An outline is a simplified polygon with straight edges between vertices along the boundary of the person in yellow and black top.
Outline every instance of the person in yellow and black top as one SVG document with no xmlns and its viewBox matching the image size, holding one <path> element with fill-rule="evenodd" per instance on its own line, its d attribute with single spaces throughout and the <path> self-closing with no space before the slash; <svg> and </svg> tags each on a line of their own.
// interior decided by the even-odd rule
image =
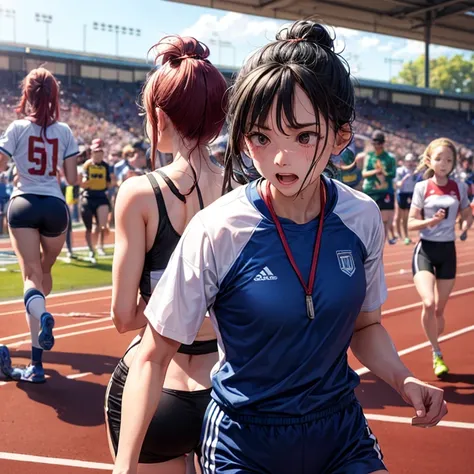
<svg viewBox="0 0 474 474">
<path fill-rule="evenodd" d="M 107 222 L 110 209 L 110 204 L 106 192 L 111 183 L 111 177 L 109 165 L 103 160 L 104 156 L 104 151 L 101 139 L 94 139 L 91 145 L 91 158 L 85 162 L 83 166 L 81 188 L 83 188 L 81 196 L 81 216 L 86 228 L 86 239 L 89 250 L 89 259 L 92 263 L 96 264 L 94 245 L 92 239 L 92 221 L 95 216 L 96 227 L 95 233 L 99 240 L 99 247 L 98 251 L 99 255 L 104 255 L 103 245 L 105 236 L 108 232 Z"/>
<path fill-rule="evenodd" d="M 363 192 L 372 198 L 377 204 L 381 212 L 385 231 L 385 236 L 388 237 L 388 232 L 393 232 L 392 227 L 395 205 L 395 196 L 394 192 L 393 181 L 396 175 L 396 160 L 388 153 L 384 150 L 385 137 L 382 131 L 375 131 L 372 136 L 372 143 L 374 151 L 367 152 L 365 162 L 364 169 L 362 174 L 364 179 L 363 188 Z M 396 243 L 396 238 L 393 236 L 387 241 L 391 244 Z"/>
</svg>

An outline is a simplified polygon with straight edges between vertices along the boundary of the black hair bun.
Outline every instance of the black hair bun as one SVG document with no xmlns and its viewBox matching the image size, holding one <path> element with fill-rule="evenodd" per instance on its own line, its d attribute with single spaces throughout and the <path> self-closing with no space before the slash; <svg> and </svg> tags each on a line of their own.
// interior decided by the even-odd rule
<svg viewBox="0 0 474 474">
<path fill-rule="evenodd" d="M 295 22 L 288 26 L 283 27 L 276 35 L 276 39 L 285 41 L 290 40 L 296 41 L 301 40 L 312 42 L 320 46 L 334 50 L 334 39 L 324 25 L 311 20 L 301 20 Z"/>
</svg>

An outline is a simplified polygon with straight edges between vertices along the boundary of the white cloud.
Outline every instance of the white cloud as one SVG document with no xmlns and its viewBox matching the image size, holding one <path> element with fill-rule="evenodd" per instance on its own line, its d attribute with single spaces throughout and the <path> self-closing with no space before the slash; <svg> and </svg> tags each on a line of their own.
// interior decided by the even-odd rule
<svg viewBox="0 0 474 474">
<path fill-rule="evenodd" d="M 395 45 L 393 42 L 387 42 L 389 43 L 379 45 L 377 49 L 377 51 L 386 53 L 394 51 Z"/>
<path fill-rule="evenodd" d="M 444 55 L 449 56 L 456 53 L 456 52 L 453 48 L 445 47 L 447 46 L 432 45 L 430 48 L 430 53 L 432 57 L 438 57 Z"/>
<path fill-rule="evenodd" d="M 356 37 L 360 35 L 361 34 L 359 31 L 342 27 L 334 27 L 335 33 L 336 33 L 336 37 L 349 38 Z"/>
<path fill-rule="evenodd" d="M 406 40 L 404 47 L 397 49 L 393 56 L 397 58 L 403 58 L 407 56 L 418 56 L 424 53 L 424 47 L 425 49 L 424 43 L 419 41 L 413 40 Z"/>
<path fill-rule="evenodd" d="M 406 40 L 404 47 L 397 49 L 393 56 L 400 58 L 406 58 L 407 56 L 416 57 L 425 54 L 425 46 L 424 42 L 412 40 Z M 459 51 L 445 46 L 435 45 L 430 45 L 430 57 L 435 58 L 444 55 L 451 56 Z"/>
<path fill-rule="evenodd" d="M 269 19 L 254 19 L 250 16 L 238 13 L 231 12 L 221 17 L 209 14 L 204 14 L 200 16 L 196 23 L 185 29 L 180 34 L 184 36 L 193 36 L 200 40 L 205 42 L 214 37 L 213 33 L 217 34 L 222 41 L 229 41 L 235 43 L 241 43 L 251 39 L 272 40 L 282 23 Z"/>
<path fill-rule="evenodd" d="M 363 49 L 367 49 L 372 48 L 380 44 L 380 39 L 377 38 L 372 36 L 363 36 L 359 41 L 359 46 Z"/>
</svg>

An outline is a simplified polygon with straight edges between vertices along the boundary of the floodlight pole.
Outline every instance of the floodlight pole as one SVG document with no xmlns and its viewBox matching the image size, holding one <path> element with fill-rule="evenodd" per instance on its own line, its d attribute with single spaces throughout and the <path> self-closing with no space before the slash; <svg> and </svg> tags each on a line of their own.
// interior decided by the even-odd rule
<svg viewBox="0 0 474 474">
<path fill-rule="evenodd" d="M 102 32 L 115 33 L 115 51 L 117 58 L 119 55 L 119 34 L 126 35 L 126 34 L 133 35 L 140 37 L 141 35 L 141 29 L 116 25 L 101 23 L 97 22 L 93 22 L 93 29 L 97 31 L 101 30 Z"/>
<path fill-rule="evenodd" d="M 42 22 L 45 24 L 46 30 L 46 47 L 49 48 L 49 25 L 52 23 L 53 19 L 52 15 L 47 15 L 43 14 L 35 13 L 35 17 L 37 22 Z"/>
<path fill-rule="evenodd" d="M 389 64 L 389 82 L 391 82 L 392 78 L 392 64 L 403 64 L 404 61 L 401 59 L 395 59 L 391 57 L 386 57 L 384 60 L 384 62 Z"/>
<path fill-rule="evenodd" d="M 216 44 L 218 47 L 218 64 L 221 65 L 221 47 L 227 47 L 232 49 L 233 53 L 233 62 L 232 66 L 235 66 L 236 60 L 236 49 L 232 42 L 228 41 L 222 41 L 220 36 L 218 32 L 214 31 L 213 30 L 212 35 L 212 36 L 216 36 L 217 40 L 211 38 L 210 40 L 210 44 Z"/>
</svg>

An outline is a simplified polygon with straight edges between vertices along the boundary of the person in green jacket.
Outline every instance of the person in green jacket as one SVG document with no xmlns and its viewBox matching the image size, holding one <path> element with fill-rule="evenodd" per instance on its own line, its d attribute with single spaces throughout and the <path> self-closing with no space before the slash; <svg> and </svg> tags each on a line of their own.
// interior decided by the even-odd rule
<svg viewBox="0 0 474 474">
<path fill-rule="evenodd" d="M 372 135 L 372 143 L 374 150 L 367 153 L 365 163 L 363 174 L 364 181 L 362 190 L 376 202 L 381 212 L 385 230 L 385 235 L 388 236 L 388 232 L 391 231 L 394 214 L 395 205 L 393 181 L 396 174 L 396 160 L 388 153 L 384 150 L 385 137 L 382 131 L 375 131 Z M 394 236 L 387 241 L 391 244 L 396 243 L 396 239 Z"/>
</svg>

